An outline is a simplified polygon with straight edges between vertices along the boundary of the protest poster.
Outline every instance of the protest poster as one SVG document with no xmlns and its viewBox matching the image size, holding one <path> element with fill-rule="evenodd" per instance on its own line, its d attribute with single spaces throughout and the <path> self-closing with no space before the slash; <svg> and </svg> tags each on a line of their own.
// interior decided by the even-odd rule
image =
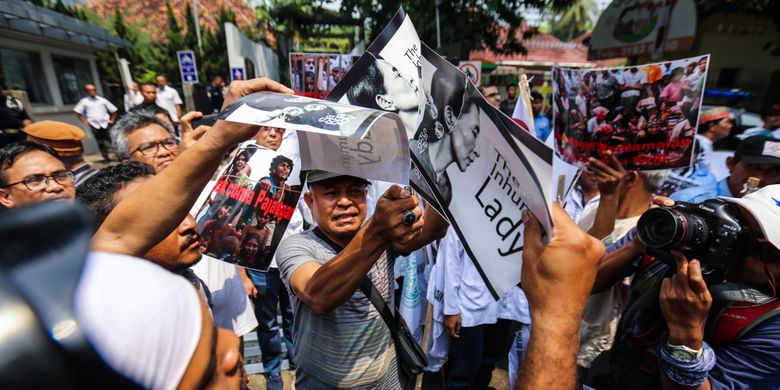
<svg viewBox="0 0 780 390">
<path fill-rule="evenodd" d="M 201 251 L 206 255 L 248 268 L 264 271 L 269 268 L 273 255 L 294 212 L 301 193 L 300 164 L 297 160 L 296 151 L 284 149 L 274 150 L 258 145 L 257 141 L 253 140 L 242 144 L 231 161 L 220 173 L 214 186 L 209 189 L 209 193 L 196 216 L 201 243 Z"/>
<path fill-rule="evenodd" d="M 407 139 L 403 134 L 403 124 L 397 115 L 383 111 L 347 105 L 311 98 L 265 91 L 243 97 L 219 114 L 217 119 L 298 131 L 298 136 L 301 146 L 301 161 L 303 169 L 319 169 L 384 181 L 400 182 L 409 181 L 409 169 L 410 162 Z"/>
<path fill-rule="evenodd" d="M 493 295 L 497 298 L 520 282 L 523 242 L 522 209 L 529 209 L 539 218 L 546 232 L 552 231 L 550 211 L 552 192 L 549 179 L 552 175 L 552 150 L 489 104 L 461 71 L 420 41 L 410 20 L 402 8 L 327 98 L 331 100 L 397 113 L 404 123 L 414 165 L 410 183 L 427 200 L 433 198 L 432 206 L 449 220 Z"/>
<path fill-rule="evenodd" d="M 297 95 L 305 96 L 320 99 L 324 98 L 333 87 L 338 84 L 346 73 L 351 67 L 356 57 L 348 54 L 308 53 L 293 52 L 289 54 L 290 73 L 291 87 Z"/>
<path fill-rule="evenodd" d="M 692 158 L 692 145 L 698 123 L 698 119 L 710 55 L 649 64 L 617 68 L 585 69 L 553 68 L 553 116 L 555 140 L 555 152 L 566 162 L 580 166 L 591 157 L 601 158 L 604 151 L 611 150 L 626 169 L 661 169 L 674 168 L 690 165 Z"/>
<path fill-rule="evenodd" d="M 216 182 L 204 191 L 197 206 L 196 219 L 201 240 L 201 250 L 206 255 L 251 269 L 266 270 L 270 265 L 277 247 L 296 209 L 303 183 L 299 172 L 314 168 L 372 179 L 397 182 L 408 181 L 410 160 L 408 144 L 400 118 L 392 113 L 350 106 L 299 96 L 269 92 L 259 92 L 241 98 L 218 115 L 217 119 L 262 126 L 257 138 L 241 144 L 227 166 L 218 173 Z M 263 137 L 264 132 L 274 130 L 284 141 L 295 136 L 296 142 L 283 142 L 271 145 Z"/>
</svg>

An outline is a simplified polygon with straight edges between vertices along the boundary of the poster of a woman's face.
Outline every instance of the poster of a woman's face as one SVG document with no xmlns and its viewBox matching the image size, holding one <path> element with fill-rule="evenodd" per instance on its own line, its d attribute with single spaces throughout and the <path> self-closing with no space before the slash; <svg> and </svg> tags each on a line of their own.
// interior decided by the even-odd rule
<svg viewBox="0 0 780 390">
<path fill-rule="evenodd" d="M 420 99 L 419 88 L 416 79 L 418 75 L 403 75 L 390 63 L 382 59 L 376 58 L 376 64 L 382 75 L 384 88 L 386 93 L 381 97 L 389 104 L 393 105 L 397 111 L 417 111 Z"/>
<path fill-rule="evenodd" d="M 479 116 L 480 111 L 476 104 L 472 104 L 472 100 L 467 98 L 464 102 L 464 107 L 461 111 L 461 115 L 456 119 L 450 134 L 454 158 L 461 172 L 465 172 L 468 166 L 472 163 L 480 156 L 476 148 L 476 141 L 480 131 Z"/>
</svg>

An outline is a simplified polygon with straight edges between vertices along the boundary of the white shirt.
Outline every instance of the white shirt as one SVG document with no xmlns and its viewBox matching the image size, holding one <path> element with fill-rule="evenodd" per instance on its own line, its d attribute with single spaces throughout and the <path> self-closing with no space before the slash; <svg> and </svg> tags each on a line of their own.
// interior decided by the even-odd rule
<svg viewBox="0 0 780 390">
<path fill-rule="evenodd" d="M 183 104 L 183 102 L 180 97 L 180 96 L 176 90 L 167 85 L 163 89 L 157 88 L 157 94 L 156 103 L 161 107 L 167 110 L 173 122 L 175 123 L 179 122 L 179 118 L 176 110 L 176 106 Z"/>
<path fill-rule="evenodd" d="M 73 111 L 84 116 L 89 124 L 93 127 L 99 129 L 105 129 L 109 127 L 109 120 L 111 114 L 117 111 L 117 107 L 105 98 L 98 96 L 92 97 L 88 96 L 83 98 L 74 106 Z"/>
<path fill-rule="evenodd" d="M 636 74 L 627 70 L 620 75 L 619 80 L 621 86 L 643 84 L 647 84 L 647 77 L 645 72 L 641 70 L 637 70 Z M 640 90 L 626 90 L 621 93 L 621 97 L 631 97 L 640 95 Z"/>
<path fill-rule="evenodd" d="M 139 92 L 132 92 L 131 94 L 127 94 L 127 92 L 124 96 L 124 107 L 126 113 L 132 108 L 137 105 L 143 103 L 143 95 Z"/>
<path fill-rule="evenodd" d="M 711 167 L 711 157 L 713 153 L 713 141 L 701 134 L 696 134 L 695 139 L 696 141 L 702 149 L 702 150 L 696 158 L 696 160 L 703 169 L 709 171 Z"/>
<path fill-rule="evenodd" d="M 236 335 L 240 337 L 252 331 L 258 324 L 251 301 L 247 294 L 240 276 L 235 265 L 204 255 L 200 261 L 191 267 L 197 276 L 202 279 L 211 292 L 213 308 L 212 312 L 216 326 L 232 330 Z"/>
<path fill-rule="evenodd" d="M 437 258 L 437 263 L 441 262 L 444 269 L 443 300 L 443 315 L 450 315 L 461 314 L 462 327 L 472 327 L 484 324 L 492 324 L 497 322 L 497 312 L 498 306 L 496 301 L 484 283 L 479 273 L 463 247 L 454 230 L 450 227 L 446 235 L 441 241 Z"/>
<path fill-rule="evenodd" d="M 580 327 L 580 348 L 578 354 L 578 364 L 584 367 L 589 367 L 592 361 L 602 352 L 611 348 L 617 329 L 620 316 L 628 294 L 629 279 L 625 278 L 601 293 L 591 295 L 587 300 Z M 614 229 L 610 234 L 602 239 L 602 243 L 607 247 L 624 236 L 632 228 L 636 226 L 639 216 L 615 220 Z M 595 221 L 598 206 L 591 205 L 586 208 L 577 224 L 583 231 L 588 231 Z"/>
</svg>

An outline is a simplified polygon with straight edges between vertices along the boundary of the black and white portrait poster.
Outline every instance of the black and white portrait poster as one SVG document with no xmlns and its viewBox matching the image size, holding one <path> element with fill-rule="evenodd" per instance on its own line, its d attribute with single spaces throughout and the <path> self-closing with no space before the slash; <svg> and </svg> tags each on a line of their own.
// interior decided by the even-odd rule
<svg viewBox="0 0 780 390">
<path fill-rule="evenodd" d="M 552 150 L 489 104 L 462 72 L 421 42 L 409 18 L 402 8 L 327 98 L 331 100 L 397 113 L 404 123 L 414 166 L 411 177 L 413 187 L 450 221 L 491 292 L 497 298 L 520 281 L 524 229 L 520 214 L 523 209 L 528 209 L 538 216 L 545 230 L 551 231 L 550 209 L 552 197 Z"/>
<path fill-rule="evenodd" d="M 403 132 L 404 126 L 398 115 L 384 111 L 298 96 L 265 91 L 245 96 L 219 114 L 218 119 L 296 131 L 301 145 L 301 158 L 302 170 L 317 169 L 378 180 L 396 182 L 409 182 L 409 170 L 410 160 L 407 140 Z"/>
<path fill-rule="evenodd" d="M 218 174 L 216 184 L 208 189 L 209 193 L 200 207 L 196 217 L 201 243 L 201 251 L 206 255 L 251 269 L 267 270 L 284 232 L 294 213 L 301 193 L 300 162 L 296 152 L 285 149 L 273 150 L 259 145 L 253 140 L 242 144 L 228 165 Z"/>
<path fill-rule="evenodd" d="M 600 158 L 604 151 L 611 150 L 626 169 L 666 169 L 690 165 L 693 145 L 709 62 L 709 55 L 657 63 L 616 68 L 592 69 L 553 68 L 553 116 L 556 154 L 568 163 L 581 165 L 591 157 Z"/>
</svg>

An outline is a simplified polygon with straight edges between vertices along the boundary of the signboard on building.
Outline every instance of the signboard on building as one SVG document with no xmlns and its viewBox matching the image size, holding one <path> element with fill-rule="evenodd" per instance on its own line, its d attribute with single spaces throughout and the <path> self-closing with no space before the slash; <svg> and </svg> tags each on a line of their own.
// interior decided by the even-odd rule
<svg viewBox="0 0 780 390">
<path fill-rule="evenodd" d="M 243 68 L 235 67 L 231 69 L 231 81 L 238 80 L 244 80 L 245 78 L 245 73 Z"/>
<path fill-rule="evenodd" d="M 678 52 L 690 49 L 693 45 L 697 23 L 697 14 L 693 0 L 614 0 L 601 15 L 591 36 L 588 56 L 590 60 L 597 59 L 637 56 L 663 52 Z"/>
<path fill-rule="evenodd" d="M 479 86 L 481 77 L 481 61 L 461 61 L 459 64 L 459 69 L 468 76 L 475 86 Z"/>
<path fill-rule="evenodd" d="M 193 50 L 183 50 L 181 51 L 177 51 L 177 54 L 181 77 L 183 83 L 188 84 L 197 84 L 199 81 L 195 57 Z"/>
</svg>

